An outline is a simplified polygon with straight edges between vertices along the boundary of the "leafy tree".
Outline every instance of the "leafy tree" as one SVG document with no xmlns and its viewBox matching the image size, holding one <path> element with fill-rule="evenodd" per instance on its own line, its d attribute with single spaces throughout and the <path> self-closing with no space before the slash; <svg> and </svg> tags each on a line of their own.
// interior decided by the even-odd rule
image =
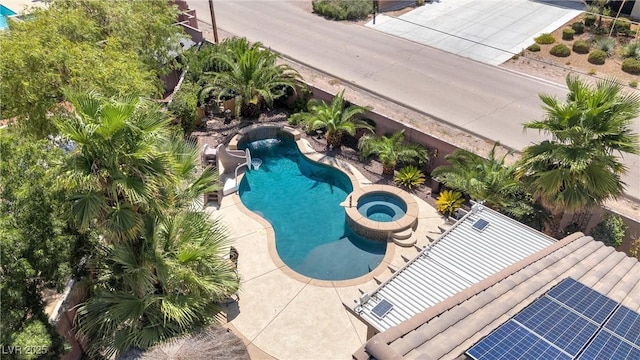
<svg viewBox="0 0 640 360">
<path fill-rule="evenodd" d="M 184 132 L 185 135 L 189 135 L 195 129 L 197 120 L 198 96 L 198 92 L 200 91 L 200 87 L 195 83 L 188 81 L 184 81 L 177 92 L 174 95 L 168 108 L 173 114 L 175 116 Z"/>
<path fill-rule="evenodd" d="M 173 25 L 177 13 L 175 8 L 164 1 L 134 1 L 66 0 L 52 2 L 45 8 L 32 10 L 30 21 L 11 22 L 11 31 L 0 33 L 0 101 L 3 118 L 16 117 L 27 132 L 41 138 L 53 132 L 54 128 L 49 120 L 50 115 L 63 111 L 64 87 L 69 85 L 85 89 L 96 89 L 107 95 L 138 94 L 148 96 L 158 96 L 162 94 L 162 85 L 158 76 L 166 72 L 170 64 L 167 60 L 179 45 L 176 39 L 180 34 L 180 28 Z"/>
<path fill-rule="evenodd" d="M 515 178 L 516 165 L 506 166 L 505 159 L 513 153 L 511 151 L 501 157 L 497 157 L 496 150 L 500 143 L 495 143 L 486 159 L 463 149 L 458 149 L 444 158 L 452 165 L 441 166 L 433 170 L 431 176 L 451 188 L 465 193 L 475 200 L 484 201 L 487 206 L 499 211 L 504 211 L 509 214 L 519 217 L 525 216 L 533 211 L 532 207 L 527 201 L 527 196 L 523 183 Z"/>
<path fill-rule="evenodd" d="M 218 222 L 210 220 L 207 214 L 202 212 L 182 212 L 162 218 L 147 217 L 141 238 L 134 241 L 103 246 L 96 262 L 98 280 L 92 287 L 93 297 L 79 307 L 77 319 L 80 331 L 90 339 L 90 353 L 94 355 L 101 353 L 106 355 L 121 354 L 131 347 L 145 349 L 170 338 L 207 325 L 215 321 L 214 316 L 219 310 L 217 303 L 239 290 L 239 281 L 232 262 L 222 256 L 229 244 L 225 231 Z"/>
<path fill-rule="evenodd" d="M 524 149 L 518 171 L 519 177 L 523 178 L 533 195 L 552 211 L 552 220 L 558 221 L 563 211 L 582 210 L 601 203 L 610 198 L 622 195 L 625 186 L 620 177 L 627 172 L 626 168 L 613 153 L 639 153 L 638 135 L 633 132 L 632 121 L 640 112 L 640 97 L 634 94 L 622 94 L 622 86 L 612 81 L 600 81 L 593 87 L 569 75 L 566 80 L 569 92 L 564 103 L 553 97 L 545 95 L 540 96 L 547 114 L 544 120 L 531 122 L 524 125 L 526 129 L 538 129 L 552 136 L 552 140 L 547 140 Z M 547 231 L 556 233 L 557 224 L 551 224 Z"/>
<path fill-rule="evenodd" d="M 361 157 L 366 158 L 372 154 L 377 154 L 383 165 L 383 174 L 389 175 L 393 175 L 397 163 L 402 162 L 413 162 L 422 163 L 428 160 L 427 150 L 422 146 L 418 144 L 404 144 L 404 130 L 393 133 L 394 134 L 377 138 L 368 134 L 361 137 L 358 143 L 358 147 L 361 152 Z"/>
<path fill-rule="evenodd" d="M 0 272 L 2 280 L 0 284 L 1 301 L 0 312 L 0 342 L 6 346 L 28 345 L 30 340 L 42 345 L 51 344 L 46 356 L 57 359 L 63 351 L 62 340 L 48 323 L 41 292 L 47 288 L 62 289 L 72 270 L 73 265 L 84 255 L 77 247 L 79 240 L 67 227 L 65 210 L 66 190 L 59 186 L 58 179 L 61 175 L 60 162 L 63 150 L 49 140 L 31 141 L 14 134 L 9 130 L 0 131 L 0 219 Z"/>
<path fill-rule="evenodd" d="M 364 121 L 354 118 L 358 115 L 363 114 L 367 111 L 367 108 L 355 105 L 348 104 L 344 97 L 344 90 L 343 90 L 335 96 L 330 104 L 316 99 L 310 100 L 307 105 L 308 112 L 294 114 L 290 117 L 294 123 L 301 123 L 310 130 L 325 129 L 327 144 L 336 147 L 340 147 L 342 140 L 342 136 L 346 133 L 353 136 L 358 128 L 366 129 L 372 131 L 372 127 Z"/>
<path fill-rule="evenodd" d="M 75 115 L 57 118 L 55 122 L 61 135 L 75 143 L 77 148 L 70 154 L 67 165 L 68 182 L 77 186 L 78 190 L 73 195 L 72 213 L 80 228 L 87 229 L 96 219 L 98 227 L 103 229 L 110 242 L 135 238 L 143 228 L 143 215 L 193 200 L 213 183 L 214 175 L 209 168 L 185 188 L 180 188 L 183 182 L 193 176 L 197 154 L 195 144 L 187 144 L 181 139 L 171 134 L 168 129 L 169 118 L 155 105 L 137 98 L 130 97 L 120 100 L 103 98 L 95 93 L 77 94 L 69 92 L 67 96 L 75 108 Z"/>
<path fill-rule="evenodd" d="M 284 64 L 277 64 L 278 56 L 269 50 L 260 48 L 260 43 L 251 44 L 245 39 L 233 38 L 222 43 L 226 51 L 213 54 L 213 59 L 219 61 L 225 69 L 213 75 L 210 85 L 220 90 L 219 98 L 229 93 L 235 95 L 236 101 L 236 114 L 249 118 L 258 117 L 263 100 L 268 106 L 272 106 L 274 99 L 285 95 L 287 88 L 294 88 L 296 80 L 299 76 L 297 72 L 289 66 Z"/>
<path fill-rule="evenodd" d="M 607 215 L 602 221 L 595 226 L 591 234 L 595 240 L 604 242 L 606 245 L 614 247 L 619 247 L 623 241 L 627 228 L 628 228 L 619 215 Z"/>
</svg>

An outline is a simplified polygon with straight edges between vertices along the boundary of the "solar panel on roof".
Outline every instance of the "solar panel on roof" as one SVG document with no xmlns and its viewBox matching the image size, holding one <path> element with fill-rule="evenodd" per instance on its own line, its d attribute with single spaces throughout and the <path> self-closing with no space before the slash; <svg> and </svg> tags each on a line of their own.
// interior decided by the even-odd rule
<svg viewBox="0 0 640 360">
<path fill-rule="evenodd" d="M 477 360 L 484 360 L 504 358 L 515 359 L 612 359 L 640 359 L 640 315 L 592 289 L 568 277 L 497 329 L 470 348 L 466 354 Z"/>
<path fill-rule="evenodd" d="M 602 324 L 609 316 L 616 307 L 617 303 L 611 299 L 588 287 L 568 277 L 560 283 L 546 294 L 599 324 Z"/>
<path fill-rule="evenodd" d="M 504 357 L 505 354 L 509 354 L 509 358 L 526 360 L 551 359 L 568 360 L 572 358 L 570 355 L 557 348 L 515 322 L 511 320 L 497 329 L 467 351 L 467 355 L 477 360 L 484 359 L 498 359 Z"/>
<path fill-rule="evenodd" d="M 479 219 L 471 226 L 475 229 L 479 231 L 483 231 L 489 224 L 490 223 L 486 220 L 482 219 Z"/>
<path fill-rule="evenodd" d="M 632 343 L 636 346 L 640 347 L 640 315 L 632 310 L 624 306 L 620 306 L 614 313 L 610 319 L 605 323 L 605 329 L 609 330 L 624 339 Z"/>
<path fill-rule="evenodd" d="M 392 304 L 385 299 L 383 299 L 372 309 L 372 313 L 381 319 L 393 308 L 393 304 Z"/>
<path fill-rule="evenodd" d="M 598 333 L 598 335 L 589 344 L 579 357 L 580 360 L 607 360 L 630 359 L 640 359 L 640 348 L 636 347 L 605 330 Z"/>
</svg>

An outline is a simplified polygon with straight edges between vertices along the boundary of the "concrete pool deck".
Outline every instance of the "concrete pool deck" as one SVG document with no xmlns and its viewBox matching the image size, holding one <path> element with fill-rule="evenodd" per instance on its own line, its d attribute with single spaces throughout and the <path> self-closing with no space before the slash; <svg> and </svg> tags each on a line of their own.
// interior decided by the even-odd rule
<svg viewBox="0 0 640 360">
<path fill-rule="evenodd" d="M 230 303 L 226 309 L 228 327 L 245 340 L 252 359 L 316 359 L 350 359 L 352 353 L 366 342 L 366 326 L 344 308 L 343 302 L 350 303 L 361 296 L 359 289 L 370 291 L 376 288 L 377 284 L 371 275 L 349 281 L 336 282 L 312 280 L 296 274 L 274 256 L 273 230 L 267 222 L 251 213 L 243 206 L 237 193 L 222 198 L 218 208 L 211 206 L 206 207 L 206 211 L 226 225 L 239 253 L 238 270 L 241 277 L 241 289 L 238 302 Z M 417 235 L 418 241 L 417 245 L 421 247 L 428 243 L 427 234 L 433 235 L 441 232 L 437 227 L 445 222 L 434 208 L 413 195 L 419 208 Z M 388 267 L 401 268 L 405 263 L 401 256 L 412 258 L 418 253 L 414 247 L 404 248 L 392 245 L 381 265 L 374 271 L 379 279 L 385 280 L 391 273 Z M 352 166 L 324 155 L 301 149 L 309 157 L 327 163 L 339 163 L 339 167 L 345 167 L 364 187 L 371 183 Z"/>
</svg>

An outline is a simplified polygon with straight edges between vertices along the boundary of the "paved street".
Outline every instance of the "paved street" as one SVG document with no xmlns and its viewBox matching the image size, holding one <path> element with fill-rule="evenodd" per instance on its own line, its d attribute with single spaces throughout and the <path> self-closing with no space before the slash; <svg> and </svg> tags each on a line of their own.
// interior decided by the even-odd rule
<svg viewBox="0 0 640 360">
<path fill-rule="evenodd" d="M 257 41 L 296 60 L 358 85 L 373 92 L 430 115 L 435 118 L 487 138 L 493 139 L 513 148 L 520 149 L 543 138 L 535 132 L 523 133 L 522 122 L 541 118 L 543 114 L 537 94 L 544 93 L 564 97 L 565 91 L 563 86 L 477 62 L 351 23 L 338 23 L 307 13 L 291 1 L 256 1 L 214 0 L 218 27 L 233 34 Z M 628 185 L 627 191 L 630 196 L 640 199 L 640 158 L 627 155 L 624 160 L 631 171 L 625 179 Z M 196 10 L 200 19 L 206 21 L 209 13 L 208 0 L 190 0 L 189 4 Z M 640 132 L 640 124 L 636 123 L 636 130 Z"/>
</svg>

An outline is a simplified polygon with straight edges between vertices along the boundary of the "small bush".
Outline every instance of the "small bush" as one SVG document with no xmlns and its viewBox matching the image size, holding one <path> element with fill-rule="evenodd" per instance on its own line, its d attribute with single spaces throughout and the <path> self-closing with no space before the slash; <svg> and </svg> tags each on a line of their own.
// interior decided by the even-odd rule
<svg viewBox="0 0 640 360">
<path fill-rule="evenodd" d="M 570 56 L 571 52 L 570 48 L 563 44 L 559 44 L 555 46 L 550 50 L 550 54 L 559 57 L 566 57 Z"/>
<path fill-rule="evenodd" d="M 422 185 L 425 181 L 425 177 L 423 173 L 417 167 L 409 165 L 410 166 L 403 167 L 394 178 L 395 183 L 401 186 L 403 186 L 409 189 Z"/>
<path fill-rule="evenodd" d="M 619 33 L 627 35 L 628 34 L 630 30 L 631 24 L 630 20 L 624 18 L 620 18 L 616 20 L 615 20 L 613 24 L 612 23 L 613 31 L 615 34 Z"/>
<path fill-rule="evenodd" d="M 620 216 L 616 215 L 607 215 L 603 220 L 594 227 L 591 235 L 594 239 L 602 242 L 609 246 L 618 247 L 622 243 L 627 227 Z"/>
<path fill-rule="evenodd" d="M 632 74 L 640 74 L 640 60 L 639 60 L 632 58 L 628 58 L 622 61 L 622 70 L 625 72 Z"/>
<path fill-rule="evenodd" d="M 597 16 L 593 14 L 586 14 L 584 18 L 584 25 L 588 27 L 593 27 L 597 19 Z"/>
<path fill-rule="evenodd" d="M 174 95 L 168 109 L 177 119 L 185 134 L 188 135 L 195 129 L 197 120 L 198 96 L 200 90 L 200 86 L 190 81 L 184 81 L 180 88 Z"/>
<path fill-rule="evenodd" d="M 440 194 L 436 201 L 436 206 L 438 211 L 446 216 L 453 216 L 459 208 L 461 208 L 464 202 L 464 200 L 461 193 L 456 191 L 448 190 L 443 190 Z"/>
<path fill-rule="evenodd" d="M 584 33 L 585 25 L 581 22 L 576 22 L 572 24 L 571 27 L 575 32 L 576 35 L 579 35 Z"/>
<path fill-rule="evenodd" d="M 535 43 L 531 45 L 526 49 L 532 52 L 539 52 L 541 49 L 540 45 L 536 43 Z"/>
<path fill-rule="evenodd" d="M 589 53 L 590 49 L 590 43 L 584 40 L 578 40 L 576 41 L 575 41 L 572 47 L 573 51 L 579 54 L 585 54 Z"/>
<path fill-rule="evenodd" d="M 640 42 L 638 41 L 633 41 L 623 47 L 621 54 L 624 58 L 632 58 L 639 59 L 640 61 Z"/>
<path fill-rule="evenodd" d="M 607 57 L 607 55 L 604 51 L 600 50 L 594 50 L 589 54 L 588 58 L 588 62 L 592 64 L 599 65 L 600 65 L 604 64 Z"/>
<path fill-rule="evenodd" d="M 573 40 L 576 32 L 571 28 L 564 28 L 562 34 L 562 39 L 565 40 Z"/>
<path fill-rule="evenodd" d="M 612 56 L 614 52 L 616 44 L 615 40 L 612 38 L 605 37 L 605 38 L 598 39 L 596 42 L 596 47 L 606 53 L 607 56 Z"/>
<path fill-rule="evenodd" d="M 373 3 L 369 0 L 314 0 L 312 2 L 313 12 L 332 20 L 358 20 L 366 18 L 373 12 Z"/>
<path fill-rule="evenodd" d="M 629 86 L 635 88 L 639 87 L 638 86 L 638 81 L 636 80 L 632 80 L 629 82 Z"/>
<path fill-rule="evenodd" d="M 554 36 L 548 33 L 544 33 L 534 39 L 537 44 L 551 44 L 555 42 L 556 40 Z"/>
<path fill-rule="evenodd" d="M 596 73 L 597 73 L 595 69 L 591 68 L 590 68 L 587 73 L 589 75 L 596 75 Z"/>
</svg>

